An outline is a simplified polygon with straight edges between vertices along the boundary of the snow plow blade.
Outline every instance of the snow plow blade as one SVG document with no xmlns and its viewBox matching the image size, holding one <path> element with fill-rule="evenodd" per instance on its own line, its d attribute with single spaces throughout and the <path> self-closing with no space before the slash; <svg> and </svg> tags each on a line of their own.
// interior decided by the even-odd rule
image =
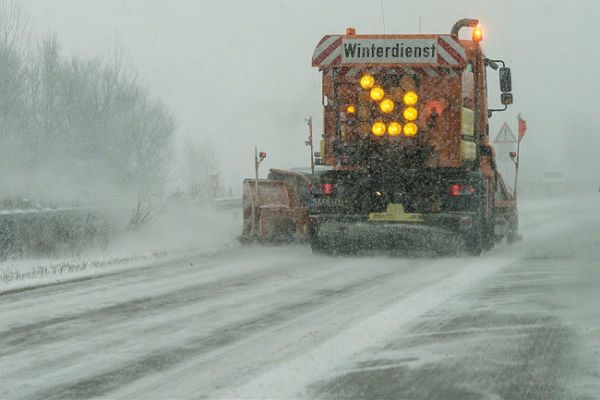
<svg viewBox="0 0 600 400">
<path fill-rule="evenodd" d="M 262 180 L 244 179 L 243 206 L 243 231 L 239 238 L 242 243 L 253 242 L 299 242 L 306 241 L 308 237 L 308 209 L 301 206 L 297 191 L 290 185 L 280 180 Z"/>
<path fill-rule="evenodd" d="M 453 237 L 452 233 L 441 228 L 418 224 L 390 223 L 380 223 L 374 224 L 367 222 L 353 223 L 332 222 L 321 225 L 316 234 L 316 239 L 334 252 L 344 253 L 351 249 L 357 250 L 362 249 L 429 249 L 437 251 L 443 251 L 448 249 L 448 243 Z"/>
<path fill-rule="evenodd" d="M 316 253 L 346 253 L 364 249 L 405 250 L 423 250 L 443 254 L 449 253 L 465 246 L 465 240 L 474 229 L 473 220 L 474 216 L 468 213 L 426 215 L 404 213 L 402 209 L 395 210 L 390 206 L 385 213 L 372 213 L 367 216 L 351 215 L 327 215 L 311 216 L 311 246 Z"/>
</svg>

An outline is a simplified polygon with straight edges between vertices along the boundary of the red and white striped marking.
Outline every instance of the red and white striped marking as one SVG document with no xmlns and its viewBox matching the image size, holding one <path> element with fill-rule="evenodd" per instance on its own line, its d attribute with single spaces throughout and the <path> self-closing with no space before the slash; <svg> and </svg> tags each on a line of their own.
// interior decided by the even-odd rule
<svg viewBox="0 0 600 400">
<path fill-rule="evenodd" d="M 466 53 L 464 49 L 457 40 L 451 36 L 447 35 L 445 36 L 439 36 L 438 38 L 437 45 L 438 63 L 448 65 L 463 65 L 467 63 L 467 58 Z"/>
<path fill-rule="evenodd" d="M 342 35 L 326 35 L 321 40 L 314 51 L 311 65 L 320 67 L 325 66 L 330 66 L 339 64 L 341 61 L 341 53 Z"/>
</svg>

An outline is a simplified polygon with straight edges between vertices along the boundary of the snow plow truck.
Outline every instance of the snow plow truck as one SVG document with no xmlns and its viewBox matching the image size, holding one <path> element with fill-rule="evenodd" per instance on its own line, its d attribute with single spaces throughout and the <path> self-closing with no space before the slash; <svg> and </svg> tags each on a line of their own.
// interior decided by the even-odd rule
<svg viewBox="0 0 600 400">
<path fill-rule="evenodd" d="M 470 254 L 477 255 L 503 239 L 511 242 L 518 238 L 518 218 L 516 200 L 497 170 L 494 150 L 489 143 L 489 119 L 494 112 L 504 111 L 513 100 L 510 70 L 503 61 L 486 58 L 480 45 L 484 36 L 477 20 L 463 19 L 456 23 L 449 34 L 419 35 L 359 35 L 349 27 L 344 35 L 325 35 L 313 53 L 312 63 L 322 74 L 323 131 L 319 154 L 322 168 L 318 173 L 311 174 L 272 169 L 267 180 L 245 179 L 244 184 L 244 226 L 240 241 L 245 242 L 260 241 L 264 242 L 309 241 L 314 253 L 346 253 L 361 248 L 382 248 L 423 247 L 448 251 L 459 241 Z M 487 108 L 487 69 L 499 70 L 502 109 Z M 471 29 L 471 39 L 461 39 L 458 34 L 464 28 Z"/>
<path fill-rule="evenodd" d="M 360 35 L 350 27 L 343 35 L 324 35 L 314 51 L 311 64 L 322 73 L 323 130 L 321 149 L 323 164 L 333 168 L 312 178 L 309 188 L 308 224 L 310 245 L 315 253 L 345 253 L 359 248 L 421 246 L 445 251 L 456 242 L 472 255 L 477 255 L 504 238 L 512 242 L 517 236 L 518 221 L 516 201 L 497 170 L 494 150 L 490 144 L 488 120 L 494 112 L 506 110 L 513 98 L 510 71 L 501 60 L 486 58 L 480 45 L 484 34 L 476 19 L 463 19 L 456 23 L 449 34 L 397 35 Z M 486 71 L 499 70 L 502 109 L 488 108 Z M 469 30 L 472 36 L 467 39 L 458 37 L 461 30 Z"/>
</svg>

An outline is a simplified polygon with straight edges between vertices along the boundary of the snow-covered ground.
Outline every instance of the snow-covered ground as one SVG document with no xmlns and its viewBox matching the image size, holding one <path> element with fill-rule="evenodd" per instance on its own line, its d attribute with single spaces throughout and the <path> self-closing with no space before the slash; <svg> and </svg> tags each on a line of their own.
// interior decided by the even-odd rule
<svg viewBox="0 0 600 400">
<path fill-rule="evenodd" d="M 171 207 L 155 221 L 137 231 L 128 231 L 120 234 L 104 249 L 89 249 L 76 257 L 59 257 L 40 259 L 10 259 L 0 263 L 0 293 L 24 288 L 58 283 L 70 280 L 80 280 L 134 268 L 141 268 L 158 263 L 166 263 L 201 255 L 209 255 L 217 252 L 226 251 L 238 245 L 236 240 L 241 218 L 237 210 L 218 210 L 211 207 Z"/>
<path fill-rule="evenodd" d="M 105 250 L 90 249 L 75 257 L 63 257 L 24 259 L 11 259 L 0 262 L 0 293 L 24 288 L 63 282 L 69 280 L 78 280 L 134 268 L 142 268 L 155 264 L 187 259 L 196 255 L 208 255 L 216 252 L 227 251 L 239 246 L 237 238 L 241 230 L 241 210 L 221 210 L 207 208 L 172 208 L 155 222 L 139 231 L 121 233 Z M 569 204 L 585 201 L 585 198 L 570 198 L 560 197 L 542 202 L 526 199 L 520 202 L 520 212 L 547 210 Z"/>
<path fill-rule="evenodd" d="M 406 258 L 370 254 L 357 257 L 318 257 L 302 246 L 262 247 L 230 247 L 225 251 L 168 262 L 148 262 L 142 267 L 118 270 L 84 280 L 0 295 L 0 382 L 0 398 L 309 398 L 593 398 L 600 393 L 599 377 L 600 343 L 600 313 L 596 307 L 600 278 L 600 197 L 522 203 L 520 223 L 524 240 L 511 246 L 501 245 L 480 257 Z"/>
</svg>

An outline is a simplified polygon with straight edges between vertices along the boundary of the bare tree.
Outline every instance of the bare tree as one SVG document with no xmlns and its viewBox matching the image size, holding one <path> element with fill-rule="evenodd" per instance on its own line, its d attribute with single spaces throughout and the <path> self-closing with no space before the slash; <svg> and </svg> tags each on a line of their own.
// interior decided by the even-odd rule
<svg viewBox="0 0 600 400">
<path fill-rule="evenodd" d="M 193 197 L 206 200 L 210 197 L 211 189 L 211 177 L 216 171 L 216 163 L 217 159 L 214 147 L 209 140 L 205 140 L 199 143 L 187 137 L 185 143 L 185 147 L 182 158 L 182 164 L 183 176 L 185 180 L 189 194 Z"/>
<path fill-rule="evenodd" d="M 13 0 L 0 0 L 0 129 L 0 148 L 20 147 L 20 137 L 27 128 L 28 119 L 26 77 L 27 72 L 25 60 L 25 46 L 29 32 L 29 23 L 22 11 L 22 6 Z M 2 170 L 10 169 L 15 162 L 16 157 L 14 152 L 3 154 L 0 158 L 0 166 Z"/>
<path fill-rule="evenodd" d="M 89 178 L 100 174 L 113 185 L 138 194 L 138 198 L 159 197 L 163 194 L 173 158 L 172 142 L 175 129 L 174 119 L 164 104 L 150 96 L 147 89 L 140 84 L 136 72 L 123 67 L 123 50 L 115 49 L 114 58 L 106 62 L 97 59 L 85 60 L 75 57 L 68 59 L 61 54 L 61 47 L 56 34 L 50 33 L 35 46 L 31 46 L 27 33 L 28 22 L 16 0 L 0 0 L 0 131 L 0 175 L 17 171 L 24 175 L 40 175 L 82 178 L 72 180 L 76 192 L 83 193 L 95 183 Z"/>
<path fill-rule="evenodd" d="M 23 53 L 28 43 L 30 31 L 30 25 L 29 20 L 23 12 L 22 6 L 15 0 L 0 0 L 0 48 L 5 49 L 11 49 L 19 53 Z"/>
</svg>

